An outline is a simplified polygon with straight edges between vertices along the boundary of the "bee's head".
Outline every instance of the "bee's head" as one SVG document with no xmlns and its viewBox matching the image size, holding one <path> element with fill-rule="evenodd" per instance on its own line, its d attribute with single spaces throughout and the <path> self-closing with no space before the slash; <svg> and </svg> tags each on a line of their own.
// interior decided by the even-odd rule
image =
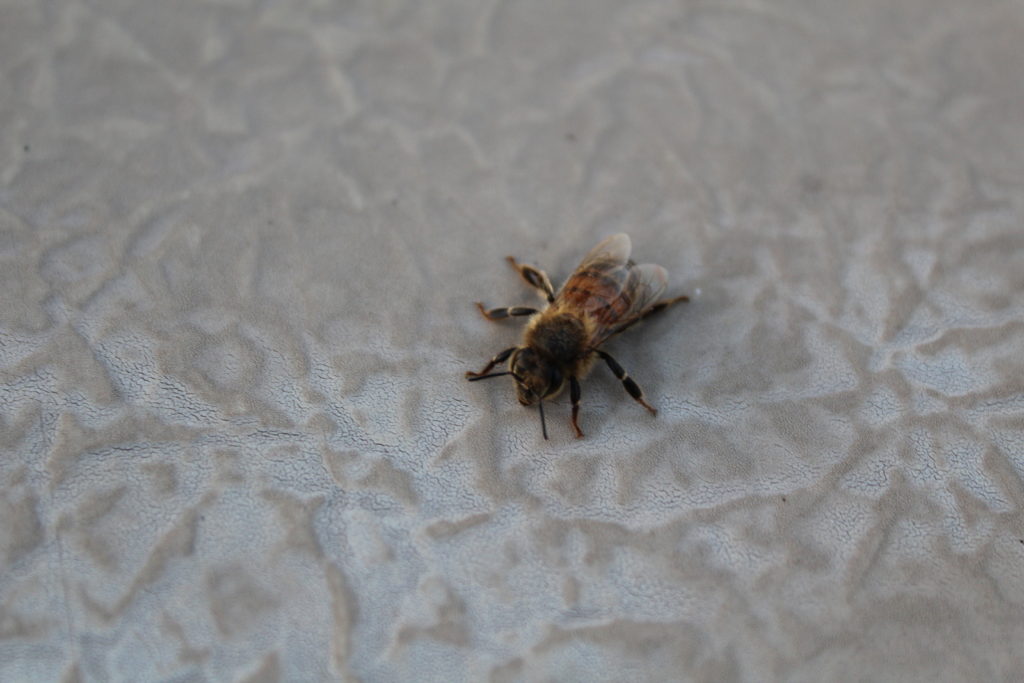
<svg viewBox="0 0 1024 683">
<path fill-rule="evenodd" d="M 561 390 L 564 380 L 559 368 L 547 358 L 529 347 L 518 350 L 513 356 L 510 363 L 510 369 L 515 381 L 517 396 L 520 403 L 526 407 L 537 403 L 542 399 L 555 395 Z"/>
<path fill-rule="evenodd" d="M 468 381 L 475 381 L 508 375 L 513 375 L 518 399 L 523 406 L 537 405 L 541 419 L 543 438 L 548 439 L 543 408 L 543 399 L 554 396 L 562 389 L 564 377 L 557 364 L 531 347 L 507 349 L 495 357 L 481 373 L 466 372 Z M 509 357 L 510 353 L 509 370 L 505 372 L 487 373 L 493 366 Z"/>
</svg>

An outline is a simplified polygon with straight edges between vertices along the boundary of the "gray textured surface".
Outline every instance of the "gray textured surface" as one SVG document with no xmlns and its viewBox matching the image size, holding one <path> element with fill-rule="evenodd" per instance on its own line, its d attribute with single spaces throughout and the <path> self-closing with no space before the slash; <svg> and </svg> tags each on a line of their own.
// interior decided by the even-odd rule
<svg viewBox="0 0 1024 683">
<path fill-rule="evenodd" d="M 564 2 L 178 2 L 0 0 L 0 679 L 6 680 L 705 680 L 1022 679 L 1024 629 L 1024 5 L 1002 1 Z M 618 230 L 632 234 L 637 258 L 668 267 L 672 292 L 701 292 L 695 301 L 610 345 L 662 412 L 648 417 L 601 368 L 583 385 L 585 442 L 571 439 L 565 399 L 549 408 L 550 442 L 541 441 L 536 414 L 517 405 L 507 383 L 467 385 L 460 375 L 516 339 L 515 324 L 488 325 L 471 306 L 532 301 L 501 259 L 510 252 L 562 279 L 595 241 Z"/>
</svg>

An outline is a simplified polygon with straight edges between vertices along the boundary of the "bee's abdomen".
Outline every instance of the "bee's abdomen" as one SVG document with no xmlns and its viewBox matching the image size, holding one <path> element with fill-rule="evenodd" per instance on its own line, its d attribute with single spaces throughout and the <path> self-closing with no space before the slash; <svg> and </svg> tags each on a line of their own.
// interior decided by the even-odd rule
<svg viewBox="0 0 1024 683">
<path fill-rule="evenodd" d="M 584 353 L 587 337 L 583 321 L 579 317 L 569 314 L 564 313 L 541 319 L 526 332 L 525 343 L 562 366 L 571 365 Z"/>
</svg>

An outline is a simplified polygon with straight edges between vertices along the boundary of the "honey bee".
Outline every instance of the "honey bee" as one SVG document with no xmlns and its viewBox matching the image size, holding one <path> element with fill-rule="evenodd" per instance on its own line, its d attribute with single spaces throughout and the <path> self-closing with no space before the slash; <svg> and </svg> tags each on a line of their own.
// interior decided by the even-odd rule
<svg viewBox="0 0 1024 683">
<path fill-rule="evenodd" d="M 517 262 L 511 255 L 507 260 L 529 285 L 539 290 L 548 303 L 543 309 L 521 306 L 487 309 L 478 301 L 476 306 L 487 320 L 496 321 L 511 317 L 530 316 L 520 344 L 501 351 L 479 372 L 466 372 L 467 380 L 472 381 L 508 375 L 513 377 L 518 400 L 523 406 L 538 405 L 544 439 L 548 438 L 542 401 L 556 397 L 568 382 L 572 407 L 571 423 L 578 439 L 583 437 L 578 421 L 581 392 L 579 382 L 590 370 L 597 358 L 604 360 L 632 398 L 654 415 L 658 412 L 645 399 L 639 386 L 612 356 L 600 348 L 608 339 L 676 303 L 690 300 L 686 295 L 658 301 L 667 286 L 667 271 L 660 266 L 652 264 L 637 265 L 630 259 L 631 241 L 628 235 L 620 233 L 607 238 L 592 249 L 557 293 L 544 271 Z M 508 372 L 491 373 L 492 368 L 508 361 Z"/>
</svg>

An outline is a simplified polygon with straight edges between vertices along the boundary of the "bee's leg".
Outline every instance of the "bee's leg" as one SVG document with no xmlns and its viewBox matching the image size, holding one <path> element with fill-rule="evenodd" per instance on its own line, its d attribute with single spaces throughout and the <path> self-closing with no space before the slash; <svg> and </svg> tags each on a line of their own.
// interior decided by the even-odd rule
<svg viewBox="0 0 1024 683">
<path fill-rule="evenodd" d="M 484 317 L 490 321 L 494 321 L 507 318 L 507 317 L 526 316 L 533 315 L 539 311 L 533 308 L 521 306 L 493 308 L 493 309 L 485 309 L 481 302 L 476 302 L 476 306 Z"/>
<path fill-rule="evenodd" d="M 689 297 L 685 295 L 670 299 L 662 300 L 651 305 L 637 316 L 620 325 L 614 330 L 610 336 L 618 334 L 628 329 L 634 325 L 651 316 L 663 311 L 670 306 L 676 303 L 689 301 Z"/>
<path fill-rule="evenodd" d="M 504 350 L 491 359 L 487 365 L 479 372 L 466 371 L 465 376 L 470 379 L 486 375 L 493 367 L 506 361 L 511 354 L 518 348 L 514 346 Z"/>
<path fill-rule="evenodd" d="M 554 292 L 552 284 L 547 275 L 542 271 L 531 266 L 518 263 L 513 256 L 509 256 L 506 260 L 517 270 L 525 281 L 530 285 L 542 291 L 549 303 L 554 301 Z"/>
<path fill-rule="evenodd" d="M 579 382 L 575 376 L 570 376 L 570 393 L 572 408 L 572 425 L 575 431 L 577 438 L 583 438 L 583 434 L 578 424 L 578 420 L 579 406 L 581 394 Z"/>
<path fill-rule="evenodd" d="M 657 415 L 657 410 L 647 403 L 644 399 L 642 390 L 615 359 L 607 353 L 601 350 L 595 352 L 604 360 L 615 375 L 622 383 L 627 392 L 638 402 L 654 415 Z"/>
<path fill-rule="evenodd" d="M 688 302 L 690 298 L 686 295 L 682 295 L 674 298 L 660 301 L 653 304 L 640 314 L 639 319 L 642 320 L 654 315 L 679 302 Z"/>
</svg>

